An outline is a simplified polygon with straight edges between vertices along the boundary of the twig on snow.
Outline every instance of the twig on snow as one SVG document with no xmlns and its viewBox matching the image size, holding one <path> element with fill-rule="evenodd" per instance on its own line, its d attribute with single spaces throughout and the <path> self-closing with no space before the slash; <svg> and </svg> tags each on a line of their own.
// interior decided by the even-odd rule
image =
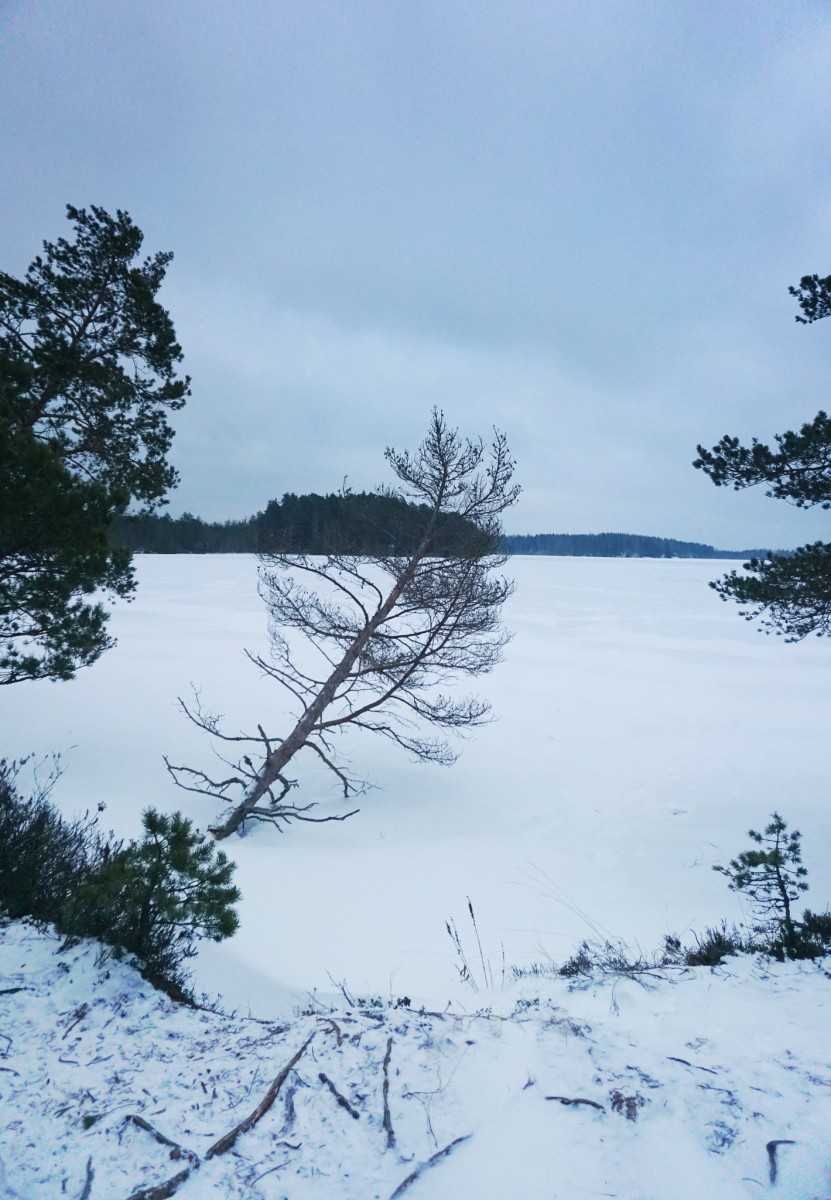
<svg viewBox="0 0 831 1200">
<path fill-rule="evenodd" d="M 392 1125 L 388 1099 L 389 1089 L 389 1069 L 393 1039 L 391 1034 L 387 1041 L 385 1056 L 383 1062 L 383 1124 L 387 1137 L 387 1148 L 392 1149 L 395 1145 L 395 1135 Z"/>
<path fill-rule="evenodd" d="M 288 1132 L 293 1126 L 296 1119 L 296 1112 L 294 1102 L 294 1097 L 299 1083 L 295 1079 L 286 1090 L 284 1099 L 285 1113 L 283 1132 Z"/>
<path fill-rule="evenodd" d="M 217 1140 L 209 1149 L 205 1156 L 207 1160 L 224 1153 L 234 1145 L 238 1137 L 253 1127 L 265 1114 L 272 1106 L 284 1082 L 313 1039 L 316 1034 L 312 1033 L 301 1047 L 274 1080 L 263 1099 L 253 1112 L 230 1131 Z"/>
<path fill-rule="evenodd" d="M 355 1120 L 359 1120 L 360 1114 L 342 1094 L 338 1090 L 325 1073 L 320 1072 L 318 1077 L 320 1081 L 326 1085 L 336 1099 L 339 1106 L 343 1107 Z"/>
<path fill-rule="evenodd" d="M 691 1063 L 687 1060 L 676 1056 L 667 1056 L 667 1060 L 677 1062 L 692 1068 L 707 1072 L 713 1074 L 718 1074 L 718 1072 L 714 1069 L 701 1066 Z"/>
<path fill-rule="evenodd" d="M 281 1162 L 269 1168 L 254 1178 L 251 1182 L 252 1186 L 257 1183 L 266 1176 L 280 1169 L 285 1166 L 291 1161 L 288 1157 Z"/>
<path fill-rule="evenodd" d="M 438 1141 L 434 1132 L 430 1115 L 430 1106 L 434 1098 L 445 1090 L 449 1085 L 467 1053 L 469 1046 L 467 1046 L 453 1068 L 446 1082 L 442 1084 L 440 1068 L 437 1067 L 438 1088 L 430 1090 L 407 1091 L 403 1094 L 403 1098 L 418 1097 L 424 1105 L 428 1132 L 435 1146 L 438 1147 Z"/>
<path fill-rule="evenodd" d="M 327 975 L 333 985 L 340 991 L 348 1005 L 353 1008 L 357 1006 L 356 1002 L 349 992 L 347 985 L 346 980 L 338 981 L 334 979 L 330 972 L 327 971 Z"/>
<path fill-rule="evenodd" d="M 78 1200 L 89 1200 L 91 1192 L 92 1185 L 94 1178 L 94 1170 L 92 1164 L 92 1158 L 89 1156 L 86 1165 L 86 1176 L 84 1186 L 80 1196 Z"/>
<path fill-rule="evenodd" d="M 83 1003 L 72 1014 L 73 1019 L 71 1020 L 62 1036 L 62 1040 L 65 1040 L 68 1035 L 75 1026 L 89 1014 L 89 1004 Z"/>
<path fill-rule="evenodd" d="M 470 1139 L 473 1135 L 463 1135 L 432 1155 L 428 1160 L 418 1166 L 398 1187 L 391 1195 L 390 1200 L 397 1200 L 420 1176 L 424 1172 L 449 1154 L 460 1144 Z"/>
<path fill-rule="evenodd" d="M 601 1111 L 606 1111 L 603 1105 L 593 1100 L 584 1098 L 573 1098 L 557 1095 L 550 1095 L 543 1098 L 548 1101 L 557 1101 L 566 1106 L 574 1106 L 583 1105 L 590 1106 Z"/>
<path fill-rule="evenodd" d="M 769 1176 L 771 1184 L 775 1184 L 777 1179 L 778 1172 L 777 1155 L 777 1150 L 780 1145 L 792 1145 L 797 1143 L 792 1139 L 776 1139 L 766 1143 L 766 1149 L 769 1161 Z"/>
</svg>

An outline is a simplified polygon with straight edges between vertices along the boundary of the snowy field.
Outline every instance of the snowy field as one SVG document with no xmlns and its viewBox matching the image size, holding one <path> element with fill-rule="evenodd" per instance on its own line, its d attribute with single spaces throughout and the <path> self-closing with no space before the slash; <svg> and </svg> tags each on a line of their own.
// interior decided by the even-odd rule
<svg viewBox="0 0 831 1200">
<path fill-rule="evenodd" d="M 812 908 L 829 904 L 831 645 L 816 641 L 793 646 L 757 634 L 705 585 L 729 563 L 519 558 L 509 565 L 519 584 L 505 614 L 516 635 L 500 668 L 482 683 L 500 718 L 471 737 L 453 769 L 413 765 L 387 745 L 364 737 L 344 746 L 371 784 L 352 820 L 279 832 L 262 827 L 224 844 L 239 864 L 242 928 L 232 941 L 202 949 L 194 985 L 240 1011 L 223 1015 L 174 1005 L 124 964 L 99 962 L 94 944 L 59 952 L 58 939 L 21 922 L 0 927 L 0 1200 L 164 1200 L 413 1200 L 575 1200 L 612 1197 L 618 1200 L 827 1200 L 831 1193 L 831 965 L 731 958 L 720 968 L 662 968 L 631 977 L 513 979 L 510 966 L 564 961 L 584 937 L 615 937 L 649 954 L 666 934 L 744 917 L 740 901 L 710 868 L 733 857 L 775 806 L 803 834 Z M 141 557 L 137 600 L 113 614 L 119 646 L 71 684 L 22 685 L 0 691 L 4 753 L 61 751 L 65 768 L 54 797 L 68 813 L 107 802 L 106 824 L 125 836 L 137 833 L 142 807 L 182 808 L 204 827 L 217 815 L 209 803 L 175 789 L 160 758 L 206 766 L 212 750 L 176 707 L 193 683 L 234 728 L 280 727 L 283 699 L 242 656 L 264 646 L 265 624 L 252 558 Z M 321 814 L 344 811 L 325 774 L 302 776 L 302 798 L 319 800 Z M 479 990 L 461 981 L 445 920 L 455 920 Z M 484 946 L 481 959 L 466 910 L 471 896 Z"/>
<path fill-rule="evenodd" d="M 457 978 L 456 957 L 444 923 L 453 918 L 470 957 L 475 952 L 465 898 L 471 898 L 496 984 L 506 966 L 565 959 L 583 937 L 612 936 L 650 953 L 666 932 L 689 933 L 721 918 L 742 919 L 741 902 L 710 867 L 735 855 L 775 807 L 802 833 L 811 907 L 822 910 L 831 900 L 831 746 L 826 725 L 831 704 L 831 645 L 815 639 L 795 646 L 759 634 L 705 585 L 734 564 L 691 560 L 516 558 L 507 567 L 518 583 L 504 616 L 516 634 L 499 669 L 473 685 L 492 700 L 497 719 L 467 739 L 453 768 L 413 764 L 397 749 L 367 735 L 344 744 L 354 769 L 373 785 L 360 800 L 360 814 L 343 823 L 293 826 L 284 835 L 263 826 L 223 844 L 239 865 L 241 929 L 232 941 L 203 949 L 196 964 L 195 988 L 260 1017 L 279 1017 L 313 991 L 325 998 L 344 980 L 351 996 L 414 997 L 433 1006 L 472 995 Z M 203 828 L 218 814 L 211 802 L 175 789 L 161 759 L 207 767 L 215 760 L 207 740 L 179 712 L 176 699 L 198 686 L 207 707 L 226 713 L 228 729 L 281 728 L 285 699 L 242 655 L 265 647 L 266 614 L 256 592 L 256 562 L 248 556 L 139 557 L 136 601 L 116 608 L 110 625 L 120 644 L 71 683 L 20 685 L 0 691 L 3 753 L 61 751 L 65 772 L 53 796 L 68 813 L 106 802 L 105 824 L 120 834 L 135 835 L 143 807 L 181 808 Z M 320 800 L 319 814 L 345 811 L 329 779 L 300 762 L 301 798 Z"/>
</svg>

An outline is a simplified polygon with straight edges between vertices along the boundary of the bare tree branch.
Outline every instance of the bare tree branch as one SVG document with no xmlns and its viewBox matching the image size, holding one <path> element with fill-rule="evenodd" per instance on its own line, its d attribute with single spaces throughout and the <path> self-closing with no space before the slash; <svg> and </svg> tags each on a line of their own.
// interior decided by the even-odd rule
<svg viewBox="0 0 831 1200">
<path fill-rule="evenodd" d="M 458 677 L 486 674 L 498 663 L 510 636 L 500 624 L 500 608 L 514 588 L 511 581 L 493 574 L 502 564 L 500 514 L 517 500 L 519 489 L 512 482 L 514 467 L 504 435 L 497 431 L 488 450 L 481 439 L 465 442 L 435 409 L 424 441 L 414 453 L 387 450 L 386 458 L 400 484 L 385 495 L 400 500 L 408 523 L 405 537 L 390 529 L 391 554 L 330 554 L 324 557 L 272 552 L 261 556 L 259 591 L 269 609 L 270 659 L 247 652 L 250 660 L 294 697 L 301 710 L 288 734 L 275 738 L 259 724 L 256 735 L 223 733 L 220 718 L 203 709 L 198 692 L 192 706 L 179 701 L 189 719 L 220 742 L 257 745 L 262 759 L 256 764 L 244 753 L 225 778 L 214 780 L 201 770 L 167 764 L 170 774 L 187 790 L 212 797 L 233 807 L 210 828 L 218 839 L 243 829 L 248 819 L 264 821 L 282 829 L 293 820 L 324 822 L 346 816 L 311 817 L 306 806 L 287 804 L 286 766 L 302 750 L 310 748 L 338 780 L 345 797 L 361 789 L 338 764 L 332 736 L 354 728 L 381 734 L 422 761 L 450 764 L 457 755 L 443 738 L 427 735 L 425 726 L 459 734 L 486 721 L 491 706 L 477 697 L 452 695 L 447 689 Z"/>
</svg>

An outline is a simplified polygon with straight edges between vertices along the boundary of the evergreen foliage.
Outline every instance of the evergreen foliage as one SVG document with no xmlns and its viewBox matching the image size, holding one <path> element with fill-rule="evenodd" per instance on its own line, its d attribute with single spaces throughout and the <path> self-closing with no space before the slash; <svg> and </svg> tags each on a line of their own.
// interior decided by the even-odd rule
<svg viewBox="0 0 831 1200">
<path fill-rule="evenodd" d="M 179 998 L 187 998 L 185 962 L 195 954 L 195 942 L 203 937 L 218 941 L 234 933 L 239 922 L 233 908 L 240 895 L 232 880 L 234 865 L 177 812 L 167 817 L 150 808 L 143 816 L 143 839 L 125 844 L 101 834 L 95 816 L 66 821 L 48 798 L 57 772 L 29 798 L 22 796 L 17 782 L 22 763 L 0 760 L 0 911 L 15 919 L 25 917 L 53 925 L 69 939 L 93 937 L 114 948 L 115 953 L 135 955 L 146 978 Z"/>
<path fill-rule="evenodd" d="M 801 547 L 788 556 L 769 552 L 752 556 L 744 565 L 744 575 L 734 571 L 711 584 L 724 601 L 733 599 L 743 606 L 740 614 L 747 620 L 760 620 L 760 627 L 768 633 L 784 634 L 787 641 L 798 641 L 812 633 L 822 637 L 831 633 L 831 544 L 818 542 Z M 710 451 L 700 445 L 693 466 L 709 475 L 716 486 L 732 486 L 736 491 L 763 483 L 768 496 L 784 500 L 800 508 L 819 507 L 826 510 L 831 509 L 831 418 L 822 410 L 798 430 L 776 435 L 774 449 L 754 438 L 749 446 L 742 445 L 737 437 L 726 435 Z M 798 300 L 804 315 L 795 319 L 806 325 L 831 315 L 831 277 L 804 276 L 798 289 L 788 289 Z"/>
<path fill-rule="evenodd" d="M 164 553 L 223 553 L 298 552 L 323 555 L 347 546 L 355 554 L 383 552 L 393 535 L 401 539 L 407 524 L 414 528 L 419 520 L 417 506 L 410 506 L 406 519 L 398 501 L 381 493 L 341 493 L 296 495 L 290 493 L 269 502 L 265 510 L 247 519 L 208 522 L 187 512 L 175 519 L 168 514 L 128 514 L 114 518 L 112 529 L 112 543 L 131 552 Z M 504 535 L 500 549 L 507 555 L 738 559 L 765 554 L 761 549 L 719 550 L 707 544 L 623 533 L 579 534 Z"/>
<path fill-rule="evenodd" d="M 20 280 L 0 271 L 0 684 L 35 678 L 70 679 L 79 666 L 91 664 L 109 645 L 104 605 L 87 601 L 94 591 L 127 598 L 135 587 L 127 551 L 109 545 L 108 533 L 112 520 L 134 500 L 149 510 L 160 503 L 177 478 L 166 458 L 173 434 L 166 415 L 185 404 L 189 380 L 176 378 L 175 369 L 182 356 L 168 312 L 155 300 L 172 255 L 158 254 L 135 266 L 144 236 L 124 211 L 112 217 L 103 208 L 78 209 L 68 206 L 67 214 L 74 227 L 74 239 L 47 243 Z"/>
<path fill-rule="evenodd" d="M 715 866 L 714 870 L 726 876 L 731 890 L 747 894 L 759 918 L 759 923 L 755 928 L 756 935 L 765 935 L 766 949 L 778 957 L 813 957 L 803 951 L 801 924 L 793 918 L 792 907 L 802 893 L 808 890 L 807 873 L 801 859 L 801 834 L 796 830 L 788 832 L 788 823 L 775 811 L 763 832 L 750 830 L 748 834 L 756 847 L 742 852 L 726 866 Z M 813 915 L 809 940 L 813 940 L 817 932 L 816 919 Z"/>
<path fill-rule="evenodd" d="M 717 866 L 713 869 L 727 876 L 731 890 L 746 893 L 763 920 L 773 916 L 781 926 L 786 946 L 792 952 L 796 938 L 796 932 L 791 909 L 801 893 L 808 889 L 806 868 L 801 863 L 801 834 L 797 831 L 787 832 L 787 823 L 775 812 L 763 832 L 749 830 L 748 835 L 758 848 L 744 851 L 727 866 Z"/>
<path fill-rule="evenodd" d="M 143 838 L 111 853 L 64 907 L 62 931 L 74 936 L 93 936 L 137 957 L 152 980 L 184 987 L 183 963 L 194 955 L 196 938 L 220 941 L 235 933 L 239 921 L 232 907 L 240 898 L 239 890 L 231 883 L 235 865 L 193 829 L 191 822 L 177 812 L 167 817 L 151 808 L 143 814 Z"/>
<path fill-rule="evenodd" d="M 734 925 L 729 930 L 726 921 L 722 920 L 717 927 L 706 927 L 703 937 L 695 934 L 696 942 L 694 947 L 681 947 L 680 939 L 674 939 L 679 951 L 678 960 L 690 966 L 717 966 L 727 957 L 744 953 L 765 952 L 766 947 L 760 944 L 744 930 Z M 668 947 L 673 939 L 667 938 L 666 943 Z"/>
<path fill-rule="evenodd" d="M 88 815 L 71 821 L 62 817 L 48 797 L 59 772 L 57 763 L 45 784 L 37 786 L 33 795 L 23 798 L 16 783 L 19 773 L 30 761 L 25 758 L 19 762 L 0 760 L 0 910 L 13 919 L 27 916 L 60 926 L 66 901 L 78 892 L 84 882 L 98 871 L 113 847 L 98 831 L 97 816 Z"/>
<path fill-rule="evenodd" d="M 188 512 L 176 520 L 165 514 L 124 515 L 113 523 L 114 543 L 132 551 L 163 553 L 224 553 L 369 554 L 408 553 L 414 549 L 425 518 L 425 508 L 384 492 L 360 493 L 349 492 L 299 495 L 287 492 L 280 501 L 271 499 L 264 511 L 242 521 L 206 522 Z M 454 514 L 444 514 L 440 521 L 437 542 L 438 551 L 450 550 L 465 526 Z"/>
<path fill-rule="evenodd" d="M 808 324 L 831 315 L 831 275 L 821 279 L 817 274 L 802 276 L 798 288 L 789 287 L 789 293 L 797 299 L 803 315 L 796 315 L 795 320 L 800 323 Z"/>
</svg>

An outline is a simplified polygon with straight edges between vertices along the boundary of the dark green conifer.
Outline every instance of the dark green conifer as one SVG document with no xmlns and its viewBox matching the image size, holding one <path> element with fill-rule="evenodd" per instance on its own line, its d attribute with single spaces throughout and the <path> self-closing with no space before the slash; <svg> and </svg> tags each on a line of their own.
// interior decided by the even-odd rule
<svg viewBox="0 0 831 1200">
<path fill-rule="evenodd" d="M 753 438 L 749 447 L 741 444 L 738 438 L 727 435 L 710 451 L 699 445 L 693 466 L 709 475 L 716 486 L 730 486 L 739 490 L 762 483 L 770 497 L 783 499 L 797 507 L 831 509 L 831 418 L 822 410 L 798 430 L 775 436 L 775 449 Z M 820 541 L 801 547 L 791 555 L 772 554 L 752 558 L 744 564 L 744 575 L 734 571 L 710 584 L 724 600 L 732 599 L 744 606 L 740 614 L 748 620 L 760 620 L 763 630 L 785 635 L 787 641 L 797 641 L 812 633 L 822 636 L 831 634 L 831 544 Z M 831 276 L 821 280 L 817 275 L 802 277 L 799 289 L 789 288 L 805 315 L 795 319 L 805 325 L 831 315 Z"/>
<path fill-rule="evenodd" d="M 801 835 L 799 831 L 788 832 L 786 823 L 778 813 L 774 812 L 769 823 L 761 833 L 751 829 L 747 834 L 758 848 L 743 851 L 725 867 L 715 865 L 714 869 L 728 878 L 730 889 L 748 895 L 762 921 L 773 918 L 780 927 L 782 943 L 788 957 L 796 957 L 799 935 L 797 923 L 793 920 L 792 909 L 800 894 L 808 890 L 807 873 L 801 858 Z"/>
<path fill-rule="evenodd" d="M 111 217 L 103 208 L 79 209 L 68 206 L 67 215 L 74 225 L 75 239 L 46 243 L 21 280 L 0 271 L 0 684 L 41 677 L 67 679 L 109 647 L 104 606 L 87 599 L 97 590 L 114 597 L 128 597 L 134 586 L 128 552 L 110 547 L 108 534 L 112 520 L 133 501 L 149 510 L 161 503 L 177 476 L 166 460 L 173 433 L 166 415 L 184 404 L 190 383 L 174 373 L 182 356 L 168 312 L 155 300 L 172 255 L 159 253 L 136 264 L 144 236 L 125 211 Z"/>
</svg>

